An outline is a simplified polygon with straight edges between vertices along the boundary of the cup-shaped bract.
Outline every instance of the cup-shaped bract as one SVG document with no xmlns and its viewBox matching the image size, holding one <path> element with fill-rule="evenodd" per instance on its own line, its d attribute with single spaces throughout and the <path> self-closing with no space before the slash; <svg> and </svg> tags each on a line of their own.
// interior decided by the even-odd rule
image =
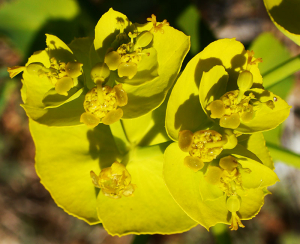
<svg viewBox="0 0 300 244">
<path fill-rule="evenodd" d="M 165 185 L 162 174 L 163 160 L 163 154 L 166 144 L 148 147 L 132 149 L 125 157 L 119 153 L 108 126 L 100 124 L 92 130 L 85 125 L 57 127 L 48 127 L 30 120 L 30 128 L 36 147 L 36 169 L 42 183 L 51 194 L 57 205 L 64 209 L 67 213 L 85 221 L 89 224 L 93 225 L 101 222 L 106 230 L 112 235 L 141 234 L 151 233 L 168 234 L 186 231 L 197 224 L 182 210 L 174 200 Z M 121 163 L 113 163 L 117 161 Z"/>
<path fill-rule="evenodd" d="M 126 119 L 139 117 L 157 108 L 164 100 L 168 91 L 171 87 L 180 69 L 182 62 L 188 51 L 190 46 L 189 37 L 185 35 L 181 32 L 169 26 L 169 24 L 166 20 L 157 23 L 155 15 L 148 19 L 149 22 L 144 24 L 134 24 L 130 22 L 126 16 L 119 12 L 111 9 L 102 16 L 96 26 L 95 33 L 94 47 L 98 55 L 95 60 L 106 63 L 109 67 L 114 78 L 112 82 L 122 83 L 124 89 L 128 96 L 128 104 L 122 108 L 124 113 L 122 118 Z"/>
<path fill-rule="evenodd" d="M 206 128 L 212 125 L 212 122 L 221 127 L 235 130 L 238 133 L 251 133 L 269 130 L 273 129 L 285 120 L 289 114 L 290 106 L 278 96 L 268 91 L 263 89 L 262 78 L 258 68 L 258 64 L 262 59 L 254 59 L 254 52 L 245 51 L 244 46 L 239 42 L 234 39 L 221 39 L 210 44 L 190 61 L 180 76 L 172 91 L 168 104 L 166 119 L 166 128 L 169 135 L 173 140 L 177 140 L 179 130 L 189 130 L 193 131 Z"/>
<path fill-rule="evenodd" d="M 235 230 L 239 227 L 245 227 L 240 220 L 247 220 L 256 216 L 264 203 L 264 196 L 268 194 L 266 187 L 274 184 L 278 179 L 272 168 L 271 159 L 268 152 L 262 135 L 257 136 L 253 134 L 244 141 L 247 148 L 239 144 L 233 149 L 224 150 L 210 162 L 206 162 L 204 166 L 197 170 L 185 164 L 187 153 L 181 150 L 177 142 L 175 142 L 168 147 L 165 152 L 165 160 L 163 172 L 165 181 L 167 186 L 175 200 L 190 217 L 207 229 L 219 223 L 223 223 L 231 225 L 231 230 Z M 262 149 L 257 157 L 253 152 L 258 147 Z M 239 202 L 235 201 L 239 198 Z"/>
<path fill-rule="evenodd" d="M 80 105 L 83 100 L 83 85 L 84 81 L 83 68 L 83 64 L 76 57 L 71 49 L 63 42 L 55 36 L 47 34 L 46 39 L 47 48 L 43 50 L 34 53 L 29 59 L 24 67 L 14 67 L 8 68 L 11 77 L 23 71 L 23 85 L 21 91 L 22 99 L 24 103 L 21 105 L 25 110 L 28 117 L 42 124 L 59 126 L 79 124 L 80 113 L 84 110 Z"/>
</svg>

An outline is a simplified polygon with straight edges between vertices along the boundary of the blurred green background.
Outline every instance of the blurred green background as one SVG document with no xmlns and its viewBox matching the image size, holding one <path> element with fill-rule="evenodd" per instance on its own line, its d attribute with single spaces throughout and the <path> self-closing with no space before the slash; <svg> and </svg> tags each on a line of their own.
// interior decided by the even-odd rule
<svg viewBox="0 0 300 244">
<path fill-rule="evenodd" d="M 262 57 L 264 61 L 260 66 L 261 72 L 266 78 L 275 67 L 280 66 L 291 58 L 300 54 L 300 48 L 278 31 L 269 18 L 262 0 L 142 0 L 0 0 L 0 243 L 7 244 L 13 243 L 70 244 L 144 244 L 160 243 L 169 244 L 220 243 L 293 244 L 300 243 L 300 171 L 286 165 L 291 164 L 300 168 L 300 160 L 296 154 L 273 154 L 273 157 L 281 159 L 284 163 L 276 160 L 276 171 L 281 181 L 270 189 L 273 194 L 266 197 L 265 204 L 257 217 L 250 221 L 243 221 L 247 228 L 232 232 L 220 225 L 208 232 L 203 227 L 198 226 L 183 234 L 167 235 L 111 237 L 101 226 L 89 226 L 84 222 L 68 215 L 54 203 L 50 195 L 40 183 L 34 169 L 34 145 L 28 130 L 28 119 L 20 105 L 21 101 L 19 90 L 21 86 L 20 76 L 10 80 L 6 71 L 7 67 L 25 64 L 28 57 L 35 51 L 45 49 L 45 33 L 54 34 L 68 44 L 76 37 L 93 36 L 95 26 L 100 17 L 111 7 L 125 14 L 133 22 L 143 23 L 154 13 L 160 21 L 167 19 L 170 25 L 191 36 L 191 49 L 184 62 L 183 68 L 189 60 L 211 42 L 220 38 L 235 38 L 256 53 L 255 57 Z M 286 98 L 293 107 L 291 115 L 285 124 L 274 132 L 265 134 L 270 147 L 274 150 L 280 145 L 300 154 L 300 123 L 299 72 L 295 74 L 267 87 L 277 94 Z"/>
</svg>

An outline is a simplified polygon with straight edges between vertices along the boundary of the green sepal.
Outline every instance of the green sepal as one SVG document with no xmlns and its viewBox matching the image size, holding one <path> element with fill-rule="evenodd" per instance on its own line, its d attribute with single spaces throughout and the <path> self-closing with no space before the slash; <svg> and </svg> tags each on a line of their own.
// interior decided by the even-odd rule
<svg viewBox="0 0 300 244">
<path fill-rule="evenodd" d="M 30 129 L 36 148 L 36 171 L 41 180 L 41 182 L 50 193 L 52 197 L 59 207 L 63 208 L 67 213 L 85 221 L 90 224 L 96 224 L 100 222 L 98 218 L 96 210 L 97 204 L 96 200 L 98 192 L 93 185 L 90 175 L 91 170 L 98 172 L 102 168 L 110 166 L 119 156 L 108 126 L 101 125 L 97 126 L 94 130 L 88 129 L 85 125 L 73 127 L 50 127 L 39 124 L 30 119 Z"/>
<path fill-rule="evenodd" d="M 100 192 L 97 201 L 98 206 L 97 210 L 104 227 L 110 235 L 116 235 L 120 236 L 128 234 L 168 234 L 184 232 L 198 224 L 185 214 L 173 199 L 164 183 L 162 174 L 163 162 L 163 151 L 167 144 L 161 144 L 156 146 L 142 148 L 134 150 L 122 160 L 131 176 L 131 183 L 137 185 L 133 196 L 116 199 L 109 198 Z"/>
</svg>

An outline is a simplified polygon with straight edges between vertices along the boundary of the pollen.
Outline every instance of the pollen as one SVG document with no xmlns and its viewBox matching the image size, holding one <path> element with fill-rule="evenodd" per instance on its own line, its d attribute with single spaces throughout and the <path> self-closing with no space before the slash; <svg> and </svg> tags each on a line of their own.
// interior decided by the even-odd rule
<svg viewBox="0 0 300 244">
<path fill-rule="evenodd" d="M 123 196 L 127 197 L 132 196 L 136 188 L 135 184 L 131 184 L 131 176 L 128 171 L 124 165 L 118 162 L 114 162 L 110 167 L 102 169 L 98 177 L 93 171 L 89 172 L 92 179 L 92 182 L 96 188 L 101 188 L 102 193 L 106 196 L 114 199 L 118 199 L 122 197 Z"/>
</svg>

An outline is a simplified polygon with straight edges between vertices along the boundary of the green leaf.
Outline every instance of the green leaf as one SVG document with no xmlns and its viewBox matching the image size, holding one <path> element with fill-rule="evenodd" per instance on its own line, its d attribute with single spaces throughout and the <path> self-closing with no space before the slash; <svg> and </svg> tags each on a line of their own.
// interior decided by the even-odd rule
<svg viewBox="0 0 300 244">
<path fill-rule="evenodd" d="M 300 155 L 282 147 L 271 143 L 267 141 L 267 145 L 272 157 L 275 159 L 273 160 L 279 160 L 284 162 L 289 165 L 300 169 Z"/>
<path fill-rule="evenodd" d="M 200 14 L 197 8 L 194 4 L 191 4 L 178 16 L 176 21 L 181 30 L 183 30 L 187 35 L 191 36 L 191 52 L 193 55 L 200 51 L 200 35 L 199 31 L 200 27 L 200 23 L 201 17 L 200 19 Z"/>
<path fill-rule="evenodd" d="M 255 39 L 251 45 L 250 50 L 254 50 L 256 56 L 262 58 L 263 62 L 259 64 L 259 68 L 262 74 L 263 78 L 264 87 L 268 90 L 276 94 L 283 99 L 286 99 L 293 85 L 295 80 L 294 76 L 288 76 L 298 70 L 300 66 L 300 61 L 297 65 L 296 61 L 300 59 L 299 58 L 291 60 L 290 61 L 291 55 L 285 46 L 281 44 L 279 40 L 275 38 L 273 34 L 269 33 L 262 33 L 259 37 Z M 274 144 L 280 145 L 280 138 L 282 129 L 282 125 L 280 125 L 273 130 L 264 132 L 264 136 L 267 142 L 270 142 Z M 271 52 L 267 50 L 274 50 Z"/>
<path fill-rule="evenodd" d="M 49 20 L 60 19 L 64 19 L 69 20 L 73 18 L 78 14 L 79 10 L 77 2 L 72 0 L 67 0 L 63 1 L 57 0 L 50 1 L 44 0 L 17 0 L 19 1 L 7 2 L 9 1 L 4 2 L 1 6 L 0 13 L 0 28 L 1 32 L 5 33 L 11 38 L 13 42 L 23 55 L 28 49 L 38 30 Z"/>
<path fill-rule="evenodd" d="M 95 224 L 100 222 L 97 216 L 96 207 L 96 198 L 98 193 L 95 189 L 90 176 L 90 170 L 98 172 L 100 169 L 108 166 L 117 159 L 118 154 L 108 126 L 100 125 L 93 130 L 88 129 L 85 125 L 73 127 L 50 127 L 42 125 L 30 120 L 30 129 L 36 148 L 36 169 L 37 173 L 41 179 L 41 182 L 50 193 L 56 203 L 68 213 L 91 224 Z"/>
<path fill-rule="evenodd" d="M 290 110 L 291 106 L 290 106 L 282 99 L 271 92 L 262 89 L 256 88 L 252 88 L 254 89 L 248 90 L 254 93 L 256 99 L 263 103 L 269 101 L 274 101 L 274 108 L 272 109 L 265 104 L 261 104 L 261 106 L 256 112 L 255 110 L 255 115 L 253 119 L 247 123 L 242 122 L 236 130 L 237 131 L 243 133 L 251 133 L 264 131 L 272 129 L 276 127 L 284 121 L 288 117 Z"/>
<path fill-rule="evenodd" d="M 218 223 L 222 223 L 229 224 L 230 216 L 226 206 L 226 198 L 225 195 L 214 200 L 209 200 L 205 201 L 202 199 L 199 185 L 203 176 L 203 172 L 199 171 L 196 173 L 184 165 L 183 161 L 187 153 L 182 152 L 179 148 L 177 143 L 173 143 L 165 150 L 165 160 L 163 172 L 165 181 L 167 186 L 175 200 L 190 217 L 208 229 L 212 226 Z M 240 189 L 237 193 L 241 198 L 241 207 L 238 213 L 241 219 L 251 219 L 258 213 L 264 201 L 264 192 L 262 188 L 255 189 L 248 189 L 246 195 Z"/>
<path fill-rule="evenodd" d="M 209 72 L 215 65 L 223 65 L 229 76 L 227 88 L 226 90 L 232 90 L 237 88 L 237 78 L 240 71 L 246 68 L 246 52 L 243 45 L 234 39 L 222 39 L 212 43 L 190 61 L 178 79 L 172 91 L 167 108 L 166 123 L 167 132 L 173 140 L 177 140 L 179 131 L 187 129 L 193 131 L 202 129 L 206 127 L 208 122 L 208 119 L 199 102 L 199 88 L 204 72 Z M 254 85 L 259 88 L 263 82 L 257 66 L 252 66 L 251 70 L 250 70 L 254 78 Z"/>
<path fill-rule="evenodd" d="M 137 186 L 133 197 L 124 197 L 117 199 L 107 198 L 102 192 L 98 196 L 98 211 L 99 217 L 102 221 L 104 228 L 112 235 L 116 235 L 120 236 L 128 234 L 171 234 L 186 231 L 197 224 L 185 214 L 173 199 L 164 183 L 162 176 L 163 158 L 163 150 L 166 146 L 156 146 L 138 149 L 134 152 L 131 152 L 127 158 L 123 159 L 122 164 L 127 163 L 126 168 L 131 175 L 131 183 Z"/>
<path fill-rule="evenodd" d="M 300 28 L 299 30 L 300 22 L 299 17 L 300 11 L 299 6 L 299 2 L 294 0 L 264 0 L 265 6 L 268 12 L 271 19 L 277 28 L 285 35 L 297 44 L 300 45 Z"/>
</svg>

